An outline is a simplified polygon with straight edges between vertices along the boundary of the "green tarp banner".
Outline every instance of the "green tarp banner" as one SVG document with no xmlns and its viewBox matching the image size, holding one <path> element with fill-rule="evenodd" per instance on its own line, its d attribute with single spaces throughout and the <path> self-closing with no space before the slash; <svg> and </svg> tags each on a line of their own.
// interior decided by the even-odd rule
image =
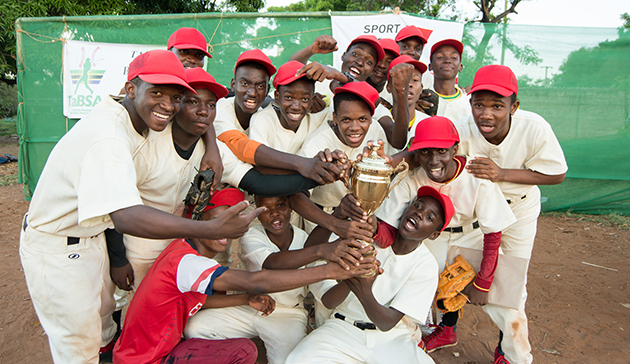
<svg viewBox="0 0 630 364">
<path fill-rule="evenodd" d="M 569 167 L 566 182 L 556 186 L 542 186 L 544 210 L 572 210 L 578 212 L 600 213 L 612 211 L 630 215 L 630 161 L 627 151 L 630 147 L 630 29 L 556 27 L 469 23 L 464 26 L 464 69 L 459 79 L 460 86 L 470 85 L 477 68 L 487 64 L 505 64 L 513 69 L 519 80 L 521 108 L 541 114 L 551 124 L 564 150 Z M 294 52 L 309 44 L 320 34 L 331 34 L 330 14 L 326 13 L 209 13 L 197 14 L 47 18 L 21 18 L 16 21 L 19 105 L 18 116 L 18 132 L 20 139 L 20 181 L 25 184 L 25 197 L 30 198 L 49 153 L 55 144 L 77 121 L 63 117 L 62 87 L 63 43 L 65 39 L 96 42 L 134 44 L 164 44 L 172 32 L 181 27 L 193 27 L 199 29 L 209 41 L 213 58 L 207 61 L 209 72 L 222 84 L 229 85 L 233 72 L 233 66 L 239 54 L 248 49 L 259 48 L 265 50 L 277 67 L 286 61 Z M 312 58 L 326 64 L 332 64 L 332 54 Z M 336 15 L 368 15 L 377 13 L 332 13 Z"/>
</svg>

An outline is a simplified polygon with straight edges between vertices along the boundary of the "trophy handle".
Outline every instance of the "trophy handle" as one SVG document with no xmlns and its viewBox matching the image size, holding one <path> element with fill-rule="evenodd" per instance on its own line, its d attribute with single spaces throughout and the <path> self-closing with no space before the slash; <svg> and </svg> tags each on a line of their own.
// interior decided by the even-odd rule
<svg viewBox="0 0 630 364">
<path fill-rule="evenodd" d="M 409 166 L 407 162 L 403 159 L 394 170 L 393 173 L 397 173 L 396 174 L 389 187 L 387 193 L 388 197 L 392 189 L 396 186 L 405 178 L 408 173 L 409 169 Z"/>
<path fill-rule="evenodd" d="M 351 181 L 352 172 L 355 166 L 356 161 L 349 161 L 349 169 L 345 171 L 344 172 L 340 179 L 344 184 L 348 190 L 352 190 Z"/>
</svg>

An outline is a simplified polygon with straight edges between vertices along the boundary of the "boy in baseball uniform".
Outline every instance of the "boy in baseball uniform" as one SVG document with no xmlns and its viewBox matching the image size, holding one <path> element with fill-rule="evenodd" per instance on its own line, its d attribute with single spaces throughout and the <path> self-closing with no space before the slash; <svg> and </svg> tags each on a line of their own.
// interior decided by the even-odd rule
<svg viewBox="0 0 630 364">
<path fill-rule="evenodd" d="M 393 244 L 386 249 L 376 248 L 381 270 L 371 277 L 350 279 L 339 282 L 327 280 L 310 286 L 312 292 L 327 308 L 334 309 L 334 315 L 302 341 L 287 358 L 288 363 L 433 363 L 432 359 L 417 345 L 405 323 L 409 320 L 423 320 L 428 313 L 438 281 L 438 269 L 436 260 L 424 245 L 427 240 L 436 239 L 453 214 L 453 207 L 449 198 L 431 187 L 422 187 L 417 193 L 417 199 L 403 212 L 398 229 L 379 228 L 378 236 L 384 234 L 392 236 Z"/>
<path fill-rule="evenodd" d="M 304 156 L 312 155 L 323 149 L 338 150 L 350 157 L 360 154 L 369 140 L 386 139 L 385 133 L 378 123 L 371 122 L 375 108 L 375 104 L 378 99 L 378 92 L 366 82 L 351 82 L 335 89 L 333 120 L 332 124 L 325 123 L 306 141 L 300 154 Z M 327 213 L 331 213 L 347 193 L 347 189 L 340 180 L 331 184 L 317 187 L 312 191 L 311 200 L 318 205 Z M 311 223 L 307 223 L 305 231 L 310 232 L 316 226 Z"/>
<path fill-rule="evenodd" d="M 434 44 L 431 49 L 429 69 L 433 72 L 434 77 L 432 89 L 437 93 L 440 99 L 438 104 L 437 115 L 447 117 L 452 121 L 456 121 L 470 114 L 470 108 L 469 97 L 464 90 L 457 85 L 457 78 L 458 74 L 462 69 L 461 59 L 464 46 L 460 41 L 453 39 L 445 39 Z"/>
<path fill-rule="evenodd" d="M 147 129 L 163 130 L 178 110 L 185 89 L 189 89 L 182 64 L 173 53 L 163 50 L 153 50 L 136 57 L 129 67 L 128 81 L 125 86 L 126 97 L 119 103 L 110 98 L 106 99 L 69 131 L 54 148 L 43 171 L 24 221 L 21 237 L 20 252 L 28 287 L 39 319 L 47 333 L 54 361 L 58 363 L 98 363 L 99 348 L 109 346 L 115 330 L 111 316 L 114 308 L 113 290 L 103 232 L 113 224 L 119 232 L 150 238 L 165 238 L 183 236 L 218 238 L 240 236 L 260 210 L 244 216 L 239 214 L 248 206 L 245 202 L 221 214 L 218 219 L 206 222 L 190 221 L 143 205 L 137 188 L 133 154 L 146 140 Z"/>
<path fill-rule="evenodd" d="M 323 65 L 317 62 L 309 62 L 298 74 L 306 73 L 308 77 L 318 82 L 316 86 L 315 92 L 320 95 L 326 106 L 330 106 L 336 88 L 354 81 L 366 81 L 371 74 L 378 63 L 385 58 L 385 53 L 380 43 L 376 37 L 372 35 L 362 35 L 352 40 L 345 52 L 342 55 L 342 63 L 341 70 L 337 70 L 330 66 Z M 326 54 L 331 52 L 336 49 L 336 41 L 330 37 L 334 43 L 334 48 L 328 47 L 318 47 L 318 38 L 314 43 L 295 53 L 290 59 L 299 61 L 306 64 L 312 55 L 316 53 Z"/>
<path fill-rule="evenodd" d="M 456 155 L 460 138 L 453 123 L 447 118 L 436 116 L 419 121 L 415 131 L 416 135 L 409 148 L 409 152 L 414 152 L 414 157 L 410 162 L 410 173 L 390 194 L 376 214 L 378 218 L 391 226 L 396 226 L 400 223 L 398 217 L 406 204 L 414 198 L 415 192 L 421 186 L 430 186 L 449 196 L 455 208 L 455 212 L 450 223 L 438 238 L 425 244 L 437 260 L 440 272 L 444 269 L 447 258 L 448 248 L 453 245 L 483 249 L 483 256 L 481 267 L 473 284 L 475 288 L 469 295 L 472 302 L 487 302 L 487 294 L 493 281 L 496 268 L 501 240 L 501 232 L 513 224 L 516 220 L 504 198 L 498 185 L 489 181 L 473 177 L 464 170 L 469 158 Z M 422 340 L 428 353 L 443 347 L 451 346 L 457 344 L 456 325 L 459 312 L 449 312 L 444 315 L 439 326 L 435 327 L 433 332 Z M 384 247 L 386 242 L 376 241 L 379 246 Z"/>
<path fill-rule="evenodd" d="M 162 362 L 221 363 L 253 363 L 257 357 L 255 346 L 248 340 L 188 340 L 180 343 L 182 334 L 189 319 L 203 307 L 226 307 L 238 305 L 246 305 L 266 315 L 274 311 L 275 303 L 270 298 L 253 295 L 213 295 L 217 291 L 271 292 L 292 289 L 330 277 L 346 279 L 374 267 L 374 261 L 359 267 L 354 266 L 347 270 L 335 263 L 320 267 L 297 270 L 267 271 L 252 273 L 237 270 L 233 271 L 221 266 L 211 258 L 219 250 L 225 249 L 226 239 L 188 238 L 173 241 L 162 253 L 150 270 L 131 304 L 123 332 L 115 348 L 114 363 L 158 363 Z M 209 202 L 210 210 L 203 213 L 203 220 L 219 216 L 213 209 L 221 210 L 243 201 L 244 195 L 240 190 L 229 188 L 214 193 Z"/>
<path fill-rule="evenodd" d="M 427 70 L 427 66 L 421 62 L 417 61 L 406 55 L 395 58 L 391 63 L 387 71 L 388 84 L 387 88 L 394 96 L 393 107 L 391 111 L 386 109 L 383 105 L 379 104 L 376 109 L 374 119 L 377 119 L 385 131 L 392 147 L 401 150 L 408 146 L 409 142 L 413 139 L 415 127 L 418 121 L 428 117 L 428 115 L 416 110 L 417 101 L 423 92 L 422 75 Z M 393 122 L 392 117 L 398 122 Z"/>
<path fill-rule="evenodd" d="M 290 224 L 291 211 L 287 196 L 265 198 L 256 196 L 256 206 L 268 208 L 259 217 L 261 225 L 252 226 L 241 242 L 241 259 L 250 273 L 264 270 L 293 269 L 302 268 L 308 264 L 321 259 L 339 263 L 344 269 L 358 264 L 363 250 L 355 250 L 350 247 L 362 248 L 360 244 L 354 240 L 339 241 L 329 244 L 321 244 L 308 248 L 303 248 L 308 236 L 304 231 Z M 226 338 L 251 338 L 259 336 L 265 344 L 268 361 L 273 364 L 284 363 L 288 355 L 306 334 L 308 312 L 304 309 L 303 300 L 309 289 L 305 286 L 291 290 L 270 295 L 276 302 L 276 310 L 271 314 L 266 316 L 247 306 L 232 307 L 221 309 L 202 310 L 190 321 L 184 333 L 187 338 L 221 339 Z"/>
<path fill-rule="evenodd" d="M 212 58 L 212 57 L 207 51 L 207 42 L 205 36 L 196 29 L 187 27 L 182 27 L 170 35 L 167 45 L 167 49 L 175 54 L 182 63 L 185 69 L 198 67 L 203 68 L 205 61 L 205 57 Z"/>
<path fill-rule="evenodd" d="M 200 138 L 211 128 L 215 117 L 217 101 L 226 96 L 228 92 L 226 88 L 216 82 L 213 77 L 201 68 L 185 69 L 188 84 L 197 92 L 187 91 L 182 99 L 180 112 L 176 115 L 173 123 L 168 124 L 163 132 L 150 132 L 146 142 L 134 156 L 139 191 L 144 204 L 178 216 L 183 216 L 185 197 L 205 151 L 205 144 L 200 142 Z M 298 175 L 279 176 L 275 175 L 264 175 L 254 169 L 249 165 L 237 159 L 223 143 L 218 142 L 221 157 L 224 167 L 222 182 L 253 192 L 268 195 L 279 193 L 289 194 L 317 186 L 315 182 Z M 137 287 L 155 259 L 172 240 L 167 239 L 158 241 L 125 235 L 125 244 Z M 215 259 L 224 264 L 226 258 Z"/>
<path fill-rule="evenodd" d="M 279 67 L 273 81 L 274 91 L 274 101 L 269 106 L 252 117 L 249 138 L 279 151 L 296 155 L 302 148 L 304 141 L 326 120 L 327 114 L 323 112 L 312 114 L 310 112 L 315 85 L 315 81 L 308 78 L 306 74 L 296 75 L 297 71 L 303 68 L 304 64 L 297 61 L 290 61 Z"/>
<path fill-rule="evenodd" d="M 281 152 L 248 138 L 248 134 L 252 115 L 260 110 L 263 102 L 269 90 L 269 79 L 277 71 L 271 61 L 261 50 L 255 49 L 241 53 L 236 63 L 235 75 L 231 82 L 231 87 L 235 97 L 222 100 L 217 105 L 217 116 L 214 123 L 217 139 L 225 143 L 239 159 L 249 164 L 294 171 L 321 184 L 333 182 L 341 171 L 331 163 L 332 159 L 327 161 L 311 156 L 304 158 L 293 154 Z"/>
<path fill-rule="evenodd" d="M 501 189 L 517 221 L 502 233 L 501 249 L 507 255 L 530 259 L 536 232 L 537 220 L 540 210 L 540 191 L 537 185 L 551 185 L 561 183 L 565 178 L 567 166 L 561 147 L 550 125 L 539 115 L 519 109 L 517 80 L 510 68 L 500 65 L 489 65 L 479 69 L 475 76 L 471 90 L 471 100 L 472 116 L 458 121 L 457 126 L 461 139 L 459 153 L 474 157 L 466 168 L 475 177 L 496 182 Z M 490 304 L 482 306 L 501 330 L 500 342 L 495 351 L 496 362 L 517 364 L 532 363 L 531 348 L 528 339 L 527 318 L 524 309 L 527 293 L 523 285 L 522 301 L 518 310 Z"/>
</svg>

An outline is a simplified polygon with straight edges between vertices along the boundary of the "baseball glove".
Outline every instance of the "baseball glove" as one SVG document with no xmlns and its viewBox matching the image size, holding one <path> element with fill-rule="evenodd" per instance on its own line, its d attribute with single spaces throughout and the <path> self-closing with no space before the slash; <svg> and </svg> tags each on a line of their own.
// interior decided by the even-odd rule
<svg viewBox="0 0 630 364">
<path fill-rule="evenodd" d="M 213 181 L 214 173 L 211 169 L 207 169 L 198 173 L 194 178 L 193 181 L 184 201 L 186 205 L 186 207 L 193 206 L 191 220 L 199 220 L 209 201 L 211 193 L 211 186 Z"/>
<path fill-rule="evenodd" d="M 438 287 L 436 297 L 436 305 L 440 311 L 444 313 L 449 312 L 455 312 L 459 310 L 468 302 L 468 298 L 465 294 L 461 293 L 474 279 L 476 275 L 471 265 L 459 254 L 455 259 L 454 263 L 446 267 L 439 277 Z"/>
</svg>

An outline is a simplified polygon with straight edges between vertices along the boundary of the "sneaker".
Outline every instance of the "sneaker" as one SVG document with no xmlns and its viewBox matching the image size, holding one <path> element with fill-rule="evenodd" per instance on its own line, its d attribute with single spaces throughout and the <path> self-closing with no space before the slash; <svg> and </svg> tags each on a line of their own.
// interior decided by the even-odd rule
<svg viewBox="0 0 630 364">
<path fill-rule="evenodd" d="M 456 326 L 451 327 L 439 325 L 435 329 L 433 333 L 423 338 L 423 340 L 427 354 L 439 349 L 456 345 L 457 341 Z"/>
<path fill-rule="evenodd" d="M 503 352 L 501 351 L 500 350 L 498 346 L 497 347 L 495 350 L 494 356 L 494 360 L 493 364 L 510 364 L 510 363 L 505 357 Z"/>
</svg>

